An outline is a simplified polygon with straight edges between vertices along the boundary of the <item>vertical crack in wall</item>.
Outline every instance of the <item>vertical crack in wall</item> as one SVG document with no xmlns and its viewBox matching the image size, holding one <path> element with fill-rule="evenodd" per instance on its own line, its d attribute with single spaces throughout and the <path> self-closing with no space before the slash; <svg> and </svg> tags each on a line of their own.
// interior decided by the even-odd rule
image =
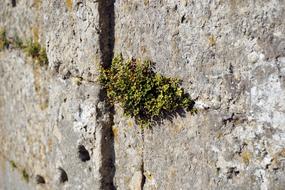
<svg viewBox="0 0 285 190">
<path fill-rule="evenodd" d="M 142 176 L 141 185 L 141 190 L 145 189 L 144 188 L 144 187 L 146 180 L 145 173 L 144 158 L 144 131 L 143 127 L 141 131 L 142 141 L 142 150 L 141 165 L 141 172 Z"/>
<path fill-rule="evenodd" d="M 99 27 L 100 31 L 99 36 L 99 40 L 101 55 L 101 61 L 104 67 L 110 67 L 112 62 L 114 45 L 114 31 L 115 21 L 114 4 L 115 0 L 98 0 L 99 6 L 98 4 L 99 18 Z"/>
<path fill-rule="evenodd" d="M 96 118 L 100 131 L 100 143 L 101 163 L 99 171 L 100 177 L 100 189 L 105 190 L 111 190 L 116 189 L 114 185 L 113 179 L 115 175 L 115 160 L 114 139 L 113 132 L 112 132 L 114 109 L 108 102 L 106 98 L 106 92 L 102 87 L 99 96 L 99 101 L 97 107 L 97 114 Z M 114 29 L 115 21 L 114 4 L 115 0 L 98 0 L 99 24 L 99 28 L 100 32 L 99 34 L 100 56 L 100 60 L 103 67 L 106 68 L 110 67 L 112 62 L 113 57 L 114 41 Z"/>
</svg>

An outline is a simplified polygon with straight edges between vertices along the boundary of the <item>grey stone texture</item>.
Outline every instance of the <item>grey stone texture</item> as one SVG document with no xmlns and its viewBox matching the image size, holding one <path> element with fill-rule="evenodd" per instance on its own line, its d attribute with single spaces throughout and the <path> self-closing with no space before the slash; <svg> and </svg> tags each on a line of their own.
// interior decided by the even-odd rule
<svg viewBox="0 0 285 190">
<path fill-rule="evenodd" d="M 285 0 L 213 0 L 192 1 L 188 0 L 49 0 L 16 0 L 16 6 L 12 6 L 12 0 L 2 0 L 0 7 L 0 27 L 6 27 L 9 38 L 16 34 L 21 38 L 37 40 L 46 47 L 49 63 L 47 67 L 38 66 L 20 50 L 10 48 L 0 52 L 0 190 L 17 189 L 102 189 L 135 190 L 170 189 L 197 190 L 201 189 L 222 190 L 284 190 L 285 184 Z M 195 101 L 198 112 L 194 115 L 188 112 L 165 120 L 159 125 L 143 129 L 137 126 L 132 118 L 125 117 L 119 105 L 112 108 L 106 100 L 104 91 L 97 81 L 99 64 L 109 65 L 114 52 L 125 56 L 151 60 L 156 63 L 157 72 L 183 80 L 183 86 Z M 91 158 L 84 161 L 84 152 L 83 146 Z M 38 174 L 44 178 L 45 183 L 37 183 Z"/>
</svg>

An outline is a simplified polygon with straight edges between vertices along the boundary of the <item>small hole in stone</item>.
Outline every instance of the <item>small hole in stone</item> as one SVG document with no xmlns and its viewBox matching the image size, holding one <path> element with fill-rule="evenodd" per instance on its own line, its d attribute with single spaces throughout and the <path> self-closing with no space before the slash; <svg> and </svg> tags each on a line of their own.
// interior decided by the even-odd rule
<svg viewBox="0 0 285 190">
<path fill-rule="evenodd" d="M 68 177 L 67 174 L 63 168 L 60 167 L 58 168 L 59 172 L 59 182 L 62 183 L 66 183 L 64 182 L 68 181 Z"/>
<path fill-rule="evenodd" d="M 181 18 L 181 23 L 184 23 L 186 19 L 186 15 L 183 15 Z"/>
<path fill-rule="evenodd" d="M 218 173 L 222 170 L 221 169 L 220 167 L 217 167 L 217 171 Z"/>
<path fill-rule="evenodd" d="M 85 162 L 90 160 L 90 156 L 89 153 L 83 145 L 79 145 L 78 147 L 78 151 L 79 157 L 81 161 Z"/>
<path fill-rule="evenodd" d="M 86 124 L 83 128 L 86 133 L 87 131 L 87 126 Z"/>
<path fill-rule="evenodd" d="M 12 7 L 16 7 L 16 0 L 11 0 L 12 6 Z"/>
<path fill-rule="evenodd" d="M 70 71 L 66 71 L 68 72 L 64 74 L 63 77 L 64 80 L 69 79 L 71 75 L 71 72 Z"/>
<path fill-rule="evenodd" d="M 36 183 L 39 184 L 45 184 L 45 180 L 43 176 L 39 175 L 36 175 Z"/>
</svg>

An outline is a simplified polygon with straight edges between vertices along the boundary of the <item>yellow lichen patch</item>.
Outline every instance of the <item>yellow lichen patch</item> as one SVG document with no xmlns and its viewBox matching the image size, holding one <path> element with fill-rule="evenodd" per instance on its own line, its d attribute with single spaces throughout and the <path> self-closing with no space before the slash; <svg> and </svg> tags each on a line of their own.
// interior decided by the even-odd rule
<svg viewBox="0 0 285 190">
<path fill-rule="evenodd" d="M 53 128 L 53 131 L 52 132 L 55 137 L 56 137 L 59 142 L 63 141 L 62 140 L 62 135 L 57 125 L 56 124 Z"/>
<path fill-rule="evenodd" d="M 48 98 L 44 97 L 43 99 L 42 97 L 40 104 L 40 108 L 42 111 L 48 108 L 49 102 Z"/>
<path fill-rule="evenodd" d="M 124 176 L 124 182 L 125 184 L 129 184 L 131 180 L 131 177 L 130 176 L 126 176 L 125 178 Z"/>
<path fill-rule="evenodd" d="M 144 0 L 144 5 L 147 6 L 149 5 L 149 0 Z"/>
<path fill-rule="evenodd" d="M 210 35 L 208 38 L 208 42 L 210 46 L 215 46 L 216 44 L 216 37 L 214 35 Z"/>
<path fill-rule="evenodd" d="M 127 123 L 127 124 L 129 127 L 133 127 L 134 123 L 133 122 L 129 120 Z"/>
<path fill-rule="evenodd" d="M 4 157 L 0 154 L 0 168 L 1 172 L 6 172 L 6 166 L 7 168 L 6 164 L 6 161 Z"/>
<path fill-rule="evenodd" d="M 183 6 L 187 6 L 188 2 L 188 0 L 183 0 L 182 3 Z"/>
<path fill-rule="evenodd" d="M 94 60 L 94 64 L 95 62 L 96 67 L 100 68 L 100 61 L 101 63 L 100 59 L 100 55 L 97 53 L 93 56 L 92 57 Z"/>
<path fill-rule="evenodd" d="M 4 43 L 0 38 L 0 50 L 4 49 Z"/>
<path fill-rule="evenodd" d="M 219 140 L 222 139 L 224 137 L 224 133 L 222 131 L 218 131 L 216 136 L 218 140 L 219 138 Z"/>
<path fill-rule="evenodd" d="M 40 65 L 37 64 L 33 66 L 34 84 L 34 88 L 37 95 L 39 99 L 39 107 L 42 111 L 48 108 L 49 103 L 48 92 L 46 88 L 42 88 L 42 73 Z"/>
<path fill-rule="evenodd" d="M 174 168 L 170 168 L 168 175 L 169 180 L 170 179 L 174 179 L 177 175 L 177 170 Z"/>
<path fill-rule="evenodd" d="M 119 130 L 117 126 L 113 126 L 112 129 L 113 135 L 116 142 L 118 142 L 118 136 Z"/>
<path fill-rule="evenodd" d="M 244 163 L 247 165 L 249 164 L 251 157 L 252 156 L 250 152 L 246 150 L 247 151 L 243 151 L 241 154 L 241 158 L 242 157 Z"/>
<path fill-rule="evenodd" d="M 271 164 L 271 168 L 279 168 L 281 163 L 279 162 L 285 158 L 285 148 L 283 148 L 283 149 L 275 153 L 272 158 Z"/>
<path fill-rule="evenodd" d="M 41 90 L 41 80 L 40 82 L 41 78 L 41 72 L 40 67 L 39 65 L 35 65 L 33 68 L 34 82 L 34 87 L 35 91 L 39 96 L 39 94 Z"/>
<path fill-rule="evenodd" d="M 66 5 L 69 11 L 73 10 L 72 9 L 73 4 L 72 0 L 66 0 Z"/>
<path fill-rule="evenodd" d="M 51 138 L 49 138 L 48 141 L 47 145 L 48 143 L 48 146 L 47 149 L 48 147 L 47 152 L 50 152 L 52 150 L 53 146 L 53 142 Z"/>
<path fill-rule="evenodd" d="M 145 46 L 141 46 L 140 49 L 143 54 L 144 54 L 148 51 L 147 50 Z"/>
<path fill-rule="evenodd" d="M 176 120 L 176 118 L 173 123 L 171 123 L 172 126 L 170 128 L 173 133 L 176 134 L 180 133 L 183 129 L 184 127 L 183 121 L 179 120 L 180 119 Z"/>
<path fill-rule="evenodd" d="M 281 150 L 279 154 L 281 157 L 285 157 L 285 148 Z"/>
<path fill-rule="evenodd" d="M 153 181 L 153 176 L 149 171 L 145 171 L 144 174 L 144 175 L 147 179 L 151 181 L 152 179 Z"/>
<path fill-rule="evenodd" d="M 83 78 L 81 77 L 72 77 L 72 82 L 73 84 L 78 86 L 82 84 Z"/>
<path fill-rule="evenodd" d="M 34 6 L 37 10 L 40 9 L 42 2 L 41 0 L 34 0 L 33 3 Z"/>
<path fill-rule="evenodd" d="M 32 30 L 33 38 L 34 42 L 38 42 L 39 40 L 39 28 L 35 26 L 32 28 Z"/>
</svg>

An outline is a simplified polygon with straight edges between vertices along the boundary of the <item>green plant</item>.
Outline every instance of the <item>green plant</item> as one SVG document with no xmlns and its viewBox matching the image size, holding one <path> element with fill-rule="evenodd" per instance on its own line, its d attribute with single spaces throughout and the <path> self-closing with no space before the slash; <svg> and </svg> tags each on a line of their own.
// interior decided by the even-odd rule
<svg viewBox="0 0 285 190">
<path fill-rule="evenodd" d="M 46 49 L 39 44 L 41 43 L 36 42 L 31 41 L 33 40 L 26 41 L 28 42 L 23 43 L 23 40 L 18 37 L 18 35 L 16 35 L 12 38 L 7 39 L 6 30 L 4 29 L 0 29 L 0 50 L 10 47 L 18 49 L 23 49 L 27 54 L 27 55 L 32 57 L 35 61 L 35 63 L 39 64 L 42 66 L 46 65 L 48 64 L 48 60 L 46 52 Z"/>
<path fill-rule="evenodd" d="M 23 48 L 23 42 L 19 37 L 18 35 L 15 35 L 13 42 L 13 46 L 16 48 L 21 49 Z"/>
<path fill-rule="evenodd" d="M 8 47 L 9 45 L 9 41 L 6 35 L 6 30 L 4 29 L 0 29 L 0 50 L 4 50 L 3 49 Z"/>
<path fill-rule="evenodd" d="M 15 162 L 16 161 L 11 160 L 10 163 L 10 164 L 13 169 L 17 168 L 17 166 Z"/>
<path fill-rule="evenodd" d="M 42 66 L 48 64 L 48 60 L 46 52 L 46 49 L 42 47 L 41 46 L 38 42 L 34 42 L 31 40 L 29 41 L 28 41 L 24 48 L 25 52 L 30 56 L 39 64 Z"/>
<path fill-rule="evenodd" d="M 22 175 L 23 179 L 27 182 L 29 182 L 29 176 L 26 170 L 24 168 L 22 171 Z"/>
<path fill-rule="evenodd" d="M 185 93 L 183 88 L 180 85 L 181 81 L 175 78 L 166 77 L 154 72 L 154 63 L 147 61 L 142 61 L 134 59 L 126 60 L 123 59 L 122 55 L 118 55 L 113 59 L 111 67 L 108 68 L 100 67 L 100 82 L 106 90 L 109 100 L 113 103 L 118 102 L 124 110 L 124 112 L 127 116 L 134 117 L 137 123 L 142 126 L 149 126 L 160 118 L 180 109 L 186 108 L 188 110 L 192 110 L 193 102 L 189 96 Z"/>
</svg>

